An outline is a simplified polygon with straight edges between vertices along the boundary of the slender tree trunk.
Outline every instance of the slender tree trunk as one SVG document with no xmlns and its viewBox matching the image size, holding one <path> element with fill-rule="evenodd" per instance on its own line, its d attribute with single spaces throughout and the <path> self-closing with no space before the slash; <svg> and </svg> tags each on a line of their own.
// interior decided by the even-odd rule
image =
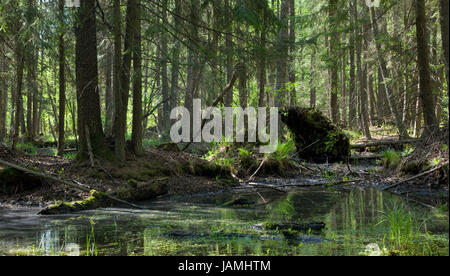
<svg viewBox="0 0 450 276">
<path fill-rule="evenodd" d="M 161 69 L 162 85 L 161 89 L 162 95 L 163 105 L 162 130 L 165 134 L 169 128 L 170 120 L 170 104 L 168 78 L 168 49 L 167 34 L 163 32 L 160 37 L 161 55 Z M 167 12 L 168 1 L 164 0 L 162 2 L 162 25 L 168 25 Z"/>
<path fill-rule="evenodd" d="M 106 47 L 106 55 L 104 63 L 105 83 L 105 132 L 108 136 L 112 134 L 112 126 L 114 115 L 114 97 L 113 93 L 112 80 L 113 72 L 112 72 L 114 60 L 113 55 L 113 49 L 109 40 Z"/>
<path fill-rule="evenodd" d="M 349 74 L 349 125 L 352 130 L 355 130 L 356 124 L 356 102 L 357 104 L 356 95 L 356 84 L 355 69 L 356 71 L 355 64 L 355 51 L 356 29 L 351 34 L 349 40 L 350 40 L 349 45 L 349 65 L 350 69 Z M 356 0 L 350 0 L 349 2 L 351 13 L 350 11 L 351 17 L 351 21 L 354 26 L 357 26 L 355 25 L 357 14 L 357 7 Z"/>
<path fill-rule="evenodd" d="M 6 76 L 5 63 L 2 58 L 1 60 L 0 58 L 0 143 L 3 142 L 7 134 L 6 127 L 6 120 L 7 100 L 7 96 L 8 90 L 6 84 Z"/>
<path fill-rule="evenodd" d="M 338 71 L 337 58 L 338 54 L 337 49 L 337 44 L 339 44 L 339 38 L 336 34 L 330 37 L 331 41 L 328 42 L 329 48 L 330 60 L 329 65 L 330 67 L 328 71 L 331 74 L 329 75 L 330 81 L 330 109 L 332 122 L 336 124 L 339 122 L 338 96 Z M 337 0 L 329 0 L 329 9 L 330 29 L 336 25 L 336 14 Z"/>
<path fill-rule="evenodd" d="M 141 69 L 142 61 L 141 34 L 141 12 L 140 8 L 141 0 L 135 0 L 134 12 L 135 16 L 133 22 L 134 35 L 133 44 L 133 69 L 134 73 L 133 80 L 133 113 L 132 134 L 132 138 L 131 142 L 133 150 L 136 155 L 143 155 L 143 147 L 142 143 L 143 137 L 143 130 L 142 117 L 143 113 L 142 108 L 142 67 Z M 168 121 L 168 117 L 164 119 Z"/>
<path fill-rule="evenodd" d="M 266 56 L 265 58 L 266 52 L 265 50 L 266 46 L 266 32 L 265 27 L 264 25 L 261 29 L 260 34 L 260 54 L 258 62 L 258 67 L 259 65 L 258 72 L 259 73 L 258 80 L 259 85 L 258 106 L 261 107 L 265 107 L 266 105 L 266 94 L 265 90 L 266 80 Z"/>
<path fill-rule="evenodd" d="M 287 94 L 287 86 L 288 74 L 287 76 L 288 56 L 289 46 L 288 27 L 287 29 L 288 23 L 287 18 L 289 9 L 288 0 L 282 0 L 281 3 L 280 20 L 282 24 L 280 28 L 278 40 L 278 46 L 279 54 L 278 52 L 277 73 L 275 103 L 275 107 L 282 107 L 285 103 L 285 98 Z"/>
<path fill-rule="evenodd" d="M 290 43 L 289 52 L 290 50 L 289 59 L 289 78 L 288 80 L 290 84 L 290 105 L 295 106 L 297 102 L 296 91 L 296 81 L 295 64 L 296 44 L 295 46 L 296 38 L 295 29 L 296 25 L 295 16 L 296 16 L 295 9 L 295 0 L 289 0 L 290 19 L 289 20 L 289 45 Z"/>
<path fill-rule="evenodd" d="M 383 55 L 380 43 L 378 42 L 379 36 L 377 19 L 376 15 L 375 10 L 372 6 L 371 11 L 371 15 L 373 36 L 375 40 L 377 56 L 381 71 L 383 90 L 386 95 L 387 101 L 390 111 L 394 117 L 395 123 L 398 129 L 400 137 L 408 137 L 407 130 L 403 124 L 401 113 L 399 109 L 398 110 L 398 105 L 391 89 L 390 80 L 390 75 L 387 69 L 387 64 Z"/>
<path fill-rule="evenodd" d="M 22 97 L 23 72 L 24 70 L 24 60 L 23 45 L 19 38 L 17 38 L 16 45 L 15 53 L 16 69 L 16 83 L 15 100 L 14 98 L 15 104 L 15 109 L 16 107 L 14 118 L 14 125 L 12 137 L 12 148 L 15 149 L 18 142 L 20 129 L 21 114 L 23 114 Z"/>
<path fill-rule="evenodd" d="M 367 93 L 367 66 L 366 59 L 364 59 L 364 64 L 363 66 L 362 53 L 362 40 L 365 33 L 363 29 L 362 36 L 357 38 L 356 47 L 356 57 L 358 81 L 359 85 L 360 109 L 360 119 L 361 127 L 365 136 L 367 140 L 371 140 L 371 135 L 369 127 L 369 118 L 367 108 L 368 108 Z M 367 42 L 363 45 L 367 48 Z M 360 30 L 358 27 L 358 34 Z"/>
<path fill-rule="evenodd" d="M 179 105 L 178 104 L 179 82 L 179 75 L 180 61 L 179 63 L 180 55 L 180 51 L 181 43 L 177 40 L 174 42 L 172 58 L 171 81 L 170 104 L 170 110 Z M 180 14 L 182 9 L 181 4 L 181 0 L 175 0 L 175 9 L 174 14 Z M 174 15 L 173 18 L 174 23 L 177 30 L 181 27 L 180 19 Z"/>
<path fill-rule="evenodd" d="M 232 9 L 232 5 L 231 0 L 225 0 L 225 14 L 227 22 L 226 32 L 225 36 L 226 58 L 226 67 L 227 83 L 230 83 L 233 73 L 233 45 L 232 34 L 233 30 Z M 233 103 L 233 93 L 232 89 L 224 96 L 224 105 L 227 107 L 231 107 Z"/>
<path fill-rule="evenodd" d="M 346 128 L 347 124 L 347 89 L 346 85 L 347 81 L 346 76 L 346 60 L 347 62 L 346 54 L 346 50 L 342 51 L 341 68 L 341 89 L 342 109 L 342 123 Z"/>
<path fill-rule="evenodd" d="M 315 80 L 314 82 L 315 76 L 315 61 L 316 51 L 315 47 L 312 51 L 310 65 L 310 84 L 309 82 L 310 90 L 310 108 L 316 108 L 316 93 Z"/>
<path fill-rule="evenodd" d="M 59 15 L 60 19 L 59 40 L 58 44 L 59 48 L 59 114 L 58 137 L 58 156 L 63 156 L 65 145 L 64 147 L 65 127 L 65 117 L 66 95 L 66 91 L 65 68 L 65 54 L 64 31 L 63 27 L 64 21 L 64 10 L 65 0 L 59 0 Z"/>
<path fill-rule="evenodd" d="M 442 47 L 444 55 L 445 71 L 446 74 L 447 90 L 449 90 L 450 85 L 449 80 L 450 79 L 449 74 L 450 76 L 449 67 L 449 0 L 439 0 L 440 10 L 441 35 L 442 37 Z M 448 91 L 447 92 L 448 95 Z"/>
<path fill-rule="evenodd" d="M 114 83 L 113 86 L 114 91 L 115 115 L 113 131 L 114 131 L 115 145 L 115 158 L 117 162 L 122 163 L 125 161 L 126 157 L 125 145 L 126 125 L 126 119 L 124 119 L 122 110 L 123 110 L 125 104 L 123 95 L 121 79 L 122 65 L 121 19 L 120 0 L 114 0 L 113 12 L 114 16 L 114 75 L 113 79 Z"/>
<path fill-rule="evenodd" d="M 424 134 L 427 135 L 437 132 L 439 127 L 435 115 L 435 107 L 433 99 L 431 78 L 430 71 L 429 56 L 430 54 L 428 42 L 428 37 L 426 27 L 426 9 L 424 0 L 416 0 L 416 25 L 417 43 L 418 65 L 419 70 L 420 94 L 421 98 L 425 124 Z"/>
</svg>

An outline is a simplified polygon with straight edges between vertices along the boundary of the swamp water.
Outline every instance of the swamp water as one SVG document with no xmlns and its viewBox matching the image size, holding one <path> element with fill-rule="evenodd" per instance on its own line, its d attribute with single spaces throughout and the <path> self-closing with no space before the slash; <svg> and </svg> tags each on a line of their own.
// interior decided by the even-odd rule
<svg viewBox="0 0 450 276">
<path fill-rule="evenodd" d="M 180 255 L 184 256 L 195 255 L 207 256 L 212 255 L 240 256 L 255 255 L 360 255 L 363 251 L 367 255 L 379 255 L 379 248 L 397 246 L 414 247 L 414 254 L 449 255 L 448 212 L 436 212 L 406 203 L 403 199 L 371 189 L 345 190 L 310 189 L 305 190 L 293 190 L 285 194 L 274 191 L 256 193 L 240 192 L 176 198 L 140 203 L 152 210 L 104 209 L 61 216 L 41 217 L 36 215 L 37 209 L 0 209 L 0 255 L 144 255 L 151 256 Z M 265 230 L 265 225 L 282 223 L 301 223 L 306 222 L 326 222 L 326 228 L 320 231 L 297 232 L 290 229 Z"/>
</svg>

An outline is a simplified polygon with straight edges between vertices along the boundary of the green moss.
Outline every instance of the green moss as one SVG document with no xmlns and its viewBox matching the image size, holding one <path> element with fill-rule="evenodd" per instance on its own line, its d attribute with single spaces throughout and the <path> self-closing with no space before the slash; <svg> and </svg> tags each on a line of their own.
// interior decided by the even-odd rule
<svg viewBox="0 0 450 276">
<path fill-rule="evenodd" d="M 137 182 L 135 179 L 129 179 L 127 183 L 128 183 L 128 185 L 132 188 L 136 188 L 138 183 Z"/>
<path fill-rule="evenodd" d="M 343 131 L 330 122 L 328 118 L 318 111 L 314 109 L 310 109 L 294 107 L 289 109 L 286 115 L 281 116 L 282 121 L 288 126 L 294 137 L 296 146 L 299 151 L 299 155 L 305 159 L 327 159 L 331 161 L 339 161 L 350 155 L 350 143 L 348 138 Z"/>
<path fill-rule="evenodd" d="M 53 215 L 57 214 L 70 213 L 85 210 L 94 209 L 106 206 L 109 202 L 108 198 L 106 193 L 100 192 L 95 190 L 91 190 L 89 196 L 83 200 L 76 201 L 70 202 L 62 201 L 58 201 L 48 207 L 40 212 L 39 214 L 44 215 Z"/>
</svg>

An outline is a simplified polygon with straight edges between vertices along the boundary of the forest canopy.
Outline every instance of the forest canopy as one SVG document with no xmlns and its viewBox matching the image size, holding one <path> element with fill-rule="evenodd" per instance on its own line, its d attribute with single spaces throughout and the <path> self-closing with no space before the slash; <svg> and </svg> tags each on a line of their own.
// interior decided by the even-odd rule
<svg viewBox="0 0 450 276">
<path fill-rule="evenodd" d="M 167 138 L 171 126 L 170 113 L 174 107 L 183 106 L 192 111 L 193 99 L 201 99 L 204 106 L 211 106 L 225 87 L 232 82 L 232 86 L 219 101 L 219 107 L 286 107 L 295 106 L 318 109 L 335 124 L 372 139 L 371 127 L 391 125 L 400 138 L 417 137 L 436 132 L 441 124 L 448 124 L 448 0 L 381 0 L 378 8 L 361 0 L 304 1 L 300 0 L 192 0 L 188 1 L 174 0 L 81 0 L 81 7 L 68 7 L 65 0 L 5 0 L 0 3 L 0 141 L 9 143 L 14 149 L 20 143 L 53 142 L 58 145 L 58 154 L 62 156 L 65 150 L 77 146 L 79 158 L 87 158 L 88 143 L 96 155 L 123 162 L 126 154 L 126 141 L 130 140 L 132 153 L 142 154 L 144 141 L 154 137 Z"/>
</svg>

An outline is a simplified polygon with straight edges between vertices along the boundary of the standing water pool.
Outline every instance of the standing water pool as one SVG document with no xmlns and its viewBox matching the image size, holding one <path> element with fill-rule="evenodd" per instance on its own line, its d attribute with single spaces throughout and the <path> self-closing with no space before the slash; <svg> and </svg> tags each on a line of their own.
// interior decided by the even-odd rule
<svg viewBox="0 0 450 276">
<path fill-rule="evenodd" d="M 0 255 L 135 255 L 158 256 L 224 256 L 321 255 L 379 255 L 383 254 L 428 255 L 449 255 L 449 234 L 448 211 L 433 210 L 407 203 L 404 199 L 372 189 L 337 190 L 321 189 L 307 189 L 281 193 L 274 191 L 257 193 L 253 192 L 225 193 L 176 198 L 140 203 L 150 210 L 112 209 L 103 209 L 67 215 L 46 217 L 36 215 L 38 209 L 18 209 L 0 208 Z M 324 222 L 327 226 L 321 230 L 296 230 L 286 226 L 312 222 Z"/>
</svg>

